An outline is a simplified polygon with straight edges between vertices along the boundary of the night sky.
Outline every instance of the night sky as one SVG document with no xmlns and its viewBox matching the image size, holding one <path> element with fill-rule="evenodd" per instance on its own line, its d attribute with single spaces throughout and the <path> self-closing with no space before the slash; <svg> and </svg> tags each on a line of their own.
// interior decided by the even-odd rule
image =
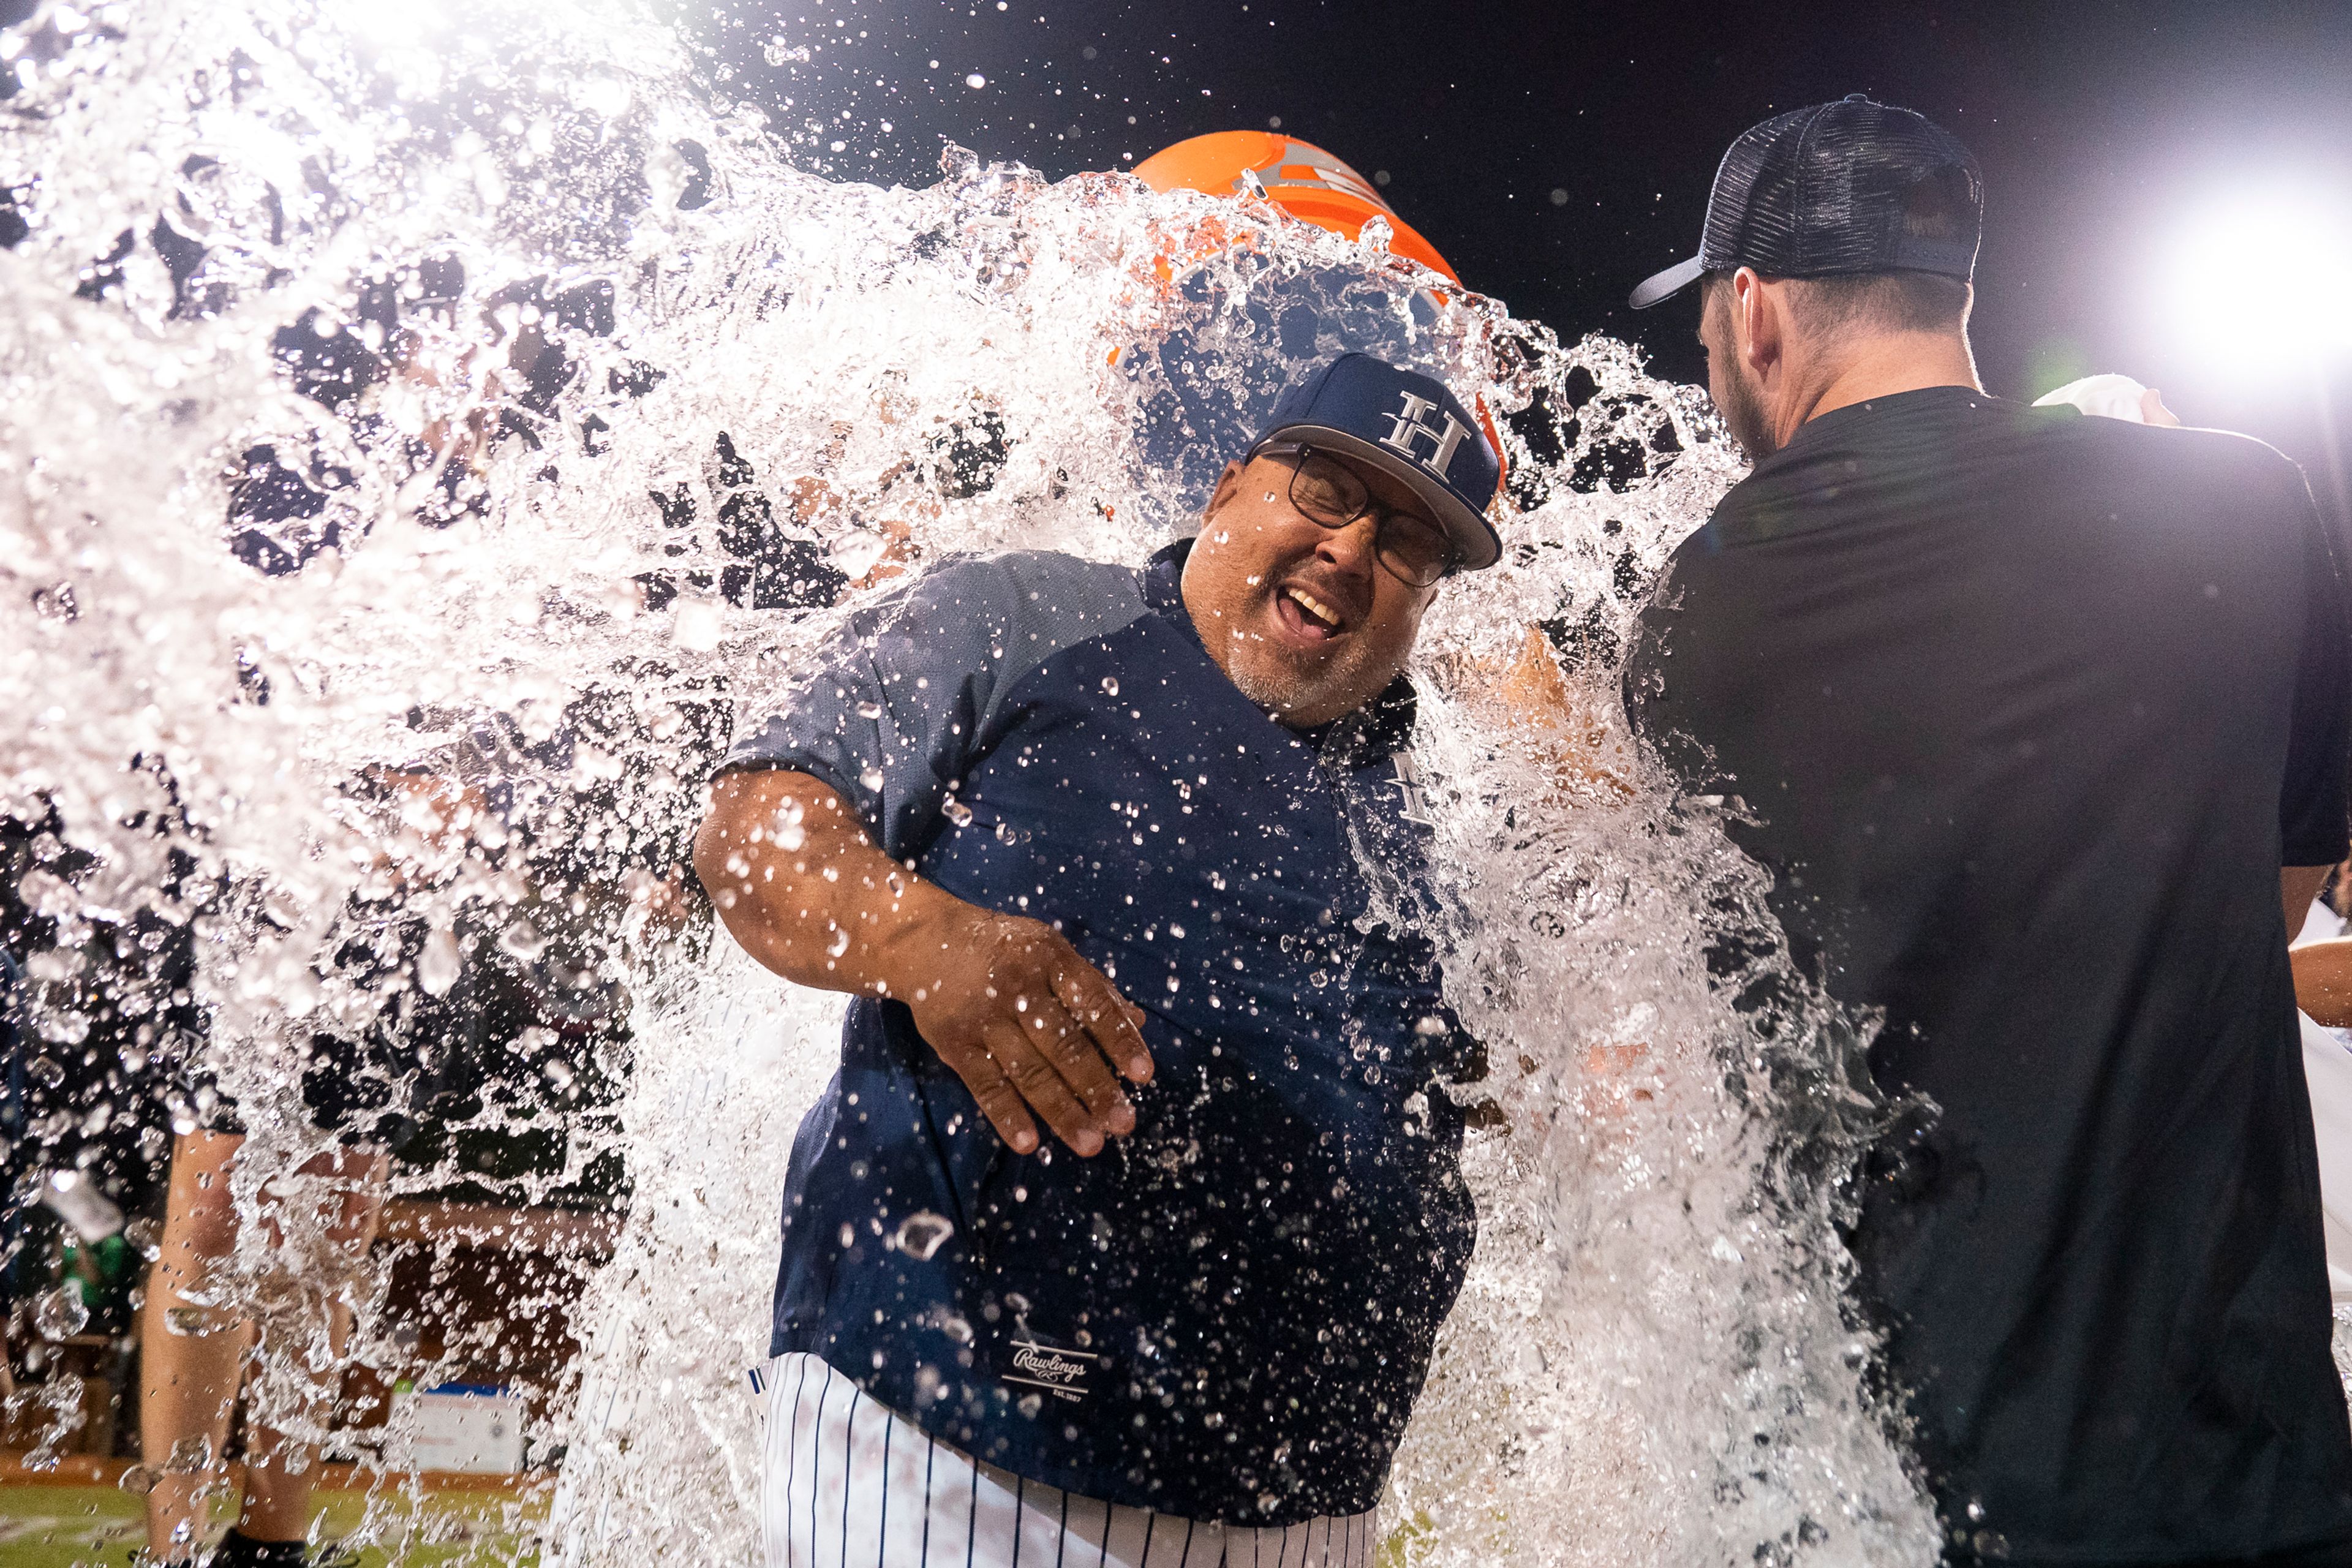
<svg viewBox="0 0 2352 1568">
<path fill-rule="evenodd" d="M 1694 251 L 1714 166 L 1732 135 L 1769 113 L 1858 90 L 1924 111 L 1968 141 L 1985 167 L 1989 206 L 1974 330 L 1982 372 L 1993 392 L 2029 397 L 2087 370 L 2122 370 L 2160 386 L 2183 417 L 2262 435 L 2305 462 L 2323 496 L 2329 489 L 2315 379 L 2306 369 L 2262 375 L 2184 352 L 2182 326 L 2156 287 L 2199 215 L 2220 196 L 2262 183 L 2334 211 L 2352 212 L 2352 5 L 2119 3 L 1958 7 L 1896 0 L 1874 5 L 1465 5 L 1434 0 L 1160 0 L 1113 3 L 762 0 L 677 14 L 709 43 L 717 90 L 764 105 L 804 166 L 842 178 L 932 184 L 942 139 L 1058 175 L 1130 164 L 1173 141 L 1211 131 L 1275 125 L 1387 180 L 1386 195 L 1472 285 L 1571 338 L 1594 329 L 1642 342 L 1660 373 L 1694 381 L 1704 374 L 1686 301 L 1636 314 L 1622 302 L 1638 279 Z M 2352 365 L 2338 353 L 2328 365 L 2334 395 L 2352 415 Z"/>
</svg>

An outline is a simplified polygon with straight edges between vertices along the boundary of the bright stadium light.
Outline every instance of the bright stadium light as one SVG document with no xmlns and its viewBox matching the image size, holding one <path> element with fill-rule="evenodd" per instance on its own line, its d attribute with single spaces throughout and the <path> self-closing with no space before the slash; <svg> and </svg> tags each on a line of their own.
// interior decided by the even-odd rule
<svg viewBox="0 0 2352 1568">
<path fill-rule="evenodd" d="M 2218 198 L 2198 212 L 2173 251 L 2176 259 L 2165 281 L 2163 304 L 2187 342 L 2218 369 L 2263 376 L 2315 368 L 2352 350 L 2352 201 L 2340 195 L 2316 195 L 2307 187 L 2290 193 L 2274 190 L 2242 192 Z"/>
</svg>

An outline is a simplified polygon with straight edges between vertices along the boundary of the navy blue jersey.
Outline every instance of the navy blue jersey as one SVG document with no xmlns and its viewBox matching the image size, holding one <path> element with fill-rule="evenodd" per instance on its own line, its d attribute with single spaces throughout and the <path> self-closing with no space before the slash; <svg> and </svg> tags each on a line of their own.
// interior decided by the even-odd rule
<svg viewBox="0 0 2352 1568">
<path fill-rule="evenodd" d="M 967 902 L 1050 921 L 1143 1010 L 1157 1075 L 1133 1096 L 1139 1126 L 1091 1161 L 1055 1146 L 1021 1157 L 1003 1143 L 895 1000 L 851 1004 L 839 1073 L 800 1129 L 788 1177 L 772 1353 L 814 1352 L 936 1436 L 1024 1477 L 1094 1498 L 1202 1519 L 1274 1526 L 1373 1507 L 1472 1246 L 1475 1215 L 1457 1167 L 1462 1117 L 1442 1086 L 1462 1038 L 1440 997 L 1417 794 L 1402 741 L 1412 721 L 1409 685 L 1312 736 L 1276 724 L 1234 687 L 1203 648 L 1179 594 L 1182 543 L 1139 571 L 1037 552 L 951 562 L 852 620 L 832 655 L 730 753 L 728 767 L 789 767 L 831 784 L 887 851 Z M 931 1215 L 954 1227 L 933 1251 Z"/>
</svg>

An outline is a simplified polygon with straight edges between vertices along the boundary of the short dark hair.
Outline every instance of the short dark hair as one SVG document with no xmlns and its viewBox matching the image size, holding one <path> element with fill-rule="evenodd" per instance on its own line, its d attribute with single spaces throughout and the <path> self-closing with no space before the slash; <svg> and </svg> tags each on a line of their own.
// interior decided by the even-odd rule
<svg viewBox="0 0 2352 1568">
<path fill-rule="evenodd" d="M 1801 327 L 1810 334 L 1829 338 L 1854 331 L 1883 332 L 1943 332 L 1965 331 L 1973 303 L 1972 284 L 1961 279 L 1913 269 L 1790 279 L 1791 306 Z M 1957 238 L 1973 208 L 1967 170 L 1952 168 L 1935 172 L 1913 183 L 1903 194 L 1904 227 L 1910 236 L 1927 238 Z M 1705 278 L 1708 306 L 1728 275 L 1716 270 Z"/>
</svg>

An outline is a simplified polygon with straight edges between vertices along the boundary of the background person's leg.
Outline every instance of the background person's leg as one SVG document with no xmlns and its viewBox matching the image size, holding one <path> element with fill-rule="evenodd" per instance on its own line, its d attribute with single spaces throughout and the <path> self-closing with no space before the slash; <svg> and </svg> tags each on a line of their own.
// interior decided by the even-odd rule
<svg viewBox="0 0 2352 1568">
<path fill-rule="evenodd" d="M 257 1422 L 247 1439 L 247 1477 L 237 1531 L 257 1541 L 299 1541 L 307 1534 L 319 1453 L 316 1444 L 299 1435 L 319 1430 L 328 1418 L 346 1363 L 353 1317 L 342 1286 L 363 1267 L 380 1225 L 390 1165 L 388 1154 L 370 1148 L 347 1148 L 316 1157 L 300 1167 L 300 1176 L 328 1181 L 316 1221 L 337 1279 L 316 1282 L 330 1293 L 306 1300 L 325 1301 L 327 1322 L 299 1314 L 264 1333 L 261 1348 L 272 1376 L 294 1381 L 293 1436 Z M 298 1342 L 277 1342 L 281 1332 Z"/>
<path fill-rule="evenodd" d="M 164 1226 L 141 1320 L 141 1440 L 145 1465 L 161 1473 L 146 1500 L 151 1550 L 169 1560 L 193 1560 L 204 1521 L 197 1515 L 199 1494 L 225 1474 L 222 1453 L 251 1334 L 247 1324 L 232 1310 L 189 1300 L 189 1293 L 205 1293 L 234 1250 L 238 1223 L 229 1191 L 229 1166 L 244 1140 L 241 1135 L 200 1131 L 178 1135 L 172 1156 Z"/>
</svg>

